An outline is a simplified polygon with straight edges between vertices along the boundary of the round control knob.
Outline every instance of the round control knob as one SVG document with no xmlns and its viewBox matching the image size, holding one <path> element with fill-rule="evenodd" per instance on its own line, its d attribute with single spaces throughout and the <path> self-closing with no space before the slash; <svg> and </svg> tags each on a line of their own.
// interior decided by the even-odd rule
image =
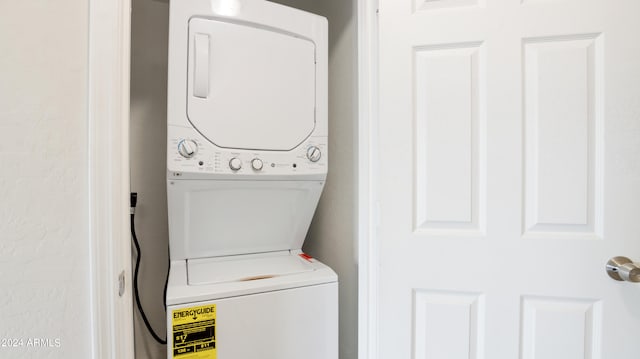
<svg viewBox="0 0 640 359">
<path fill-rule="evenodd" d="M 233 157 L 229 162 L 229 166 L 233 171 L 237 171 L 241 169 L 242 167 L 242 162 L 239 158 Z"/>
<path fill-rule="evenodd" d="M 263 167 L 263 161 L 257 158 L 256 158 L 251 161 L 252 168 L 257 171 L 261 170 Z"/>
<path fill-rule="evenodd" d="M 179 142 L 178 147 L 178 153 L 185 158 L 192 158 L 197 153 L 198 147 L 197 143 L 193 140 L 188 139 L 184 139 Z"/>
<path fill-rule="evenodd" d="M 321 150 L 316 146 L 312 146 L 307 149 L 307 158 L 312 162 L 316 162 L 320 160 L 321 156 Z"/>
</svg>

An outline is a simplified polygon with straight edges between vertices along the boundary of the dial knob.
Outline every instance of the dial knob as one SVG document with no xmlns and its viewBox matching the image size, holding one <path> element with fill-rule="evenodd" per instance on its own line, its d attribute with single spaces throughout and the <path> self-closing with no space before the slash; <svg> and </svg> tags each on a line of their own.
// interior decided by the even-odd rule
<svg viewBox="0 0 640 359">
<path fill-rule="evenodd" d="M 263 167 L 263 161 L 258 158 L 256 158 L 251 161 L 252 168 L 257 171 L 261 170 Z"/>
<path fill-rule="evenodd" d="M 178 146 L 178 150 L 181 156 L 185 158 L 192 158 L 197 153 L 198 147 L 197 143 L 193 140 L 188 139 L 184 139 L 179 142 Z"/>
<path fill-rule="evenodd" d="M 229 162 L 229 166 L 233 171 L 237 171 L 241 169 L 242 167 L 242 162 L 239 158 L 233 157 Z"/>
<path fill-rule="evenodd" d="M 316 146 L 310 146 L 307 150 L 307 158 L 312 162 L 316 162 L 320 160 L 321 156 L 321 150 Z"/>
</svg>

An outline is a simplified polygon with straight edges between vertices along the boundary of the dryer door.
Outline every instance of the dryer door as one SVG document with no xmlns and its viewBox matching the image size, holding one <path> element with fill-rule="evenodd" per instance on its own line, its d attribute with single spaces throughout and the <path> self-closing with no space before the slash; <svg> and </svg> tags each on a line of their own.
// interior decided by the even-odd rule
<svg viewBox="0 0 640 359">
<path fill-rule="evenodd" d="M 187 116 L 192 125 L 206 138 L 218 147 L 237 149 L 268 150 L 292 150 L 312 134 L 315 126 L 315 45 L 312 41 L 273 29 L 253 26 L 245 23 L 232 23 L 219 20 L 192 18 L 189 22 L 189 47 L 187 83 Z"/>
</svg>

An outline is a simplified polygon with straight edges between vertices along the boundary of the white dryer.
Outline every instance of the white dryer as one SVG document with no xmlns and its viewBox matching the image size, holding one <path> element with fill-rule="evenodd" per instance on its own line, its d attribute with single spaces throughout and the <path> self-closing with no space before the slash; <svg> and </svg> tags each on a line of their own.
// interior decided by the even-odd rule
<svg viewBox="0 0 640 359">
<path fill-rule="evenodd" d="M 337 276 L 329 267 L 301 252 L 301 248 L 324 185 L 327 169 L 327 21 L 322 17 L 263 0 L 178 0 L 170 2 L 167 175 L 171 266 L 167 291 L 167 358 L 272 359 L 335 359 L 338 355 L 338 298 Z"/>
</svg>

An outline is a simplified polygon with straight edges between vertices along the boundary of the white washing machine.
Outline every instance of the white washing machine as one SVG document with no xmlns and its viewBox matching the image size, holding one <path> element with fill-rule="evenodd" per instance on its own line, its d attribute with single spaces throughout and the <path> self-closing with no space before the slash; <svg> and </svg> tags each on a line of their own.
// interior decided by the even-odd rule
<svg viewBox="0 0 640 359">
<path fill-rule="evenodd" d="M 322 17 L 263 0 L 176 0 L 170 2 L 167 175 L 171 266 L 167 291 L 167 358 L 272 359 L 336 359 L 338 355 L 338 293 L 337 276 L 330 268 L 302 252 L 301 248 L 324 185 L 327 169 L 327 21 Z"/>
</svg>

